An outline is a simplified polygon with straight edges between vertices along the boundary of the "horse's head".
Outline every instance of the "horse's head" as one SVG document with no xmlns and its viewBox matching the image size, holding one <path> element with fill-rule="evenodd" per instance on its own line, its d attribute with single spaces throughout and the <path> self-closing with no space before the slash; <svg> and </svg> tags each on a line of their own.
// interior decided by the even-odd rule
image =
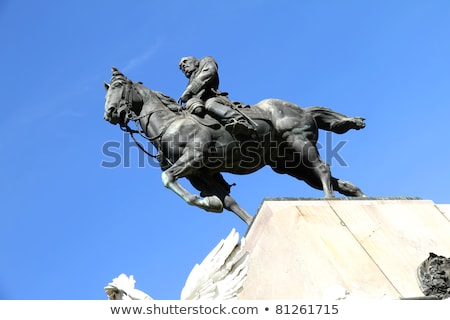
<svg viewBox="0 0 450 320">
<path fill-rule="evenodd" d="M 135 111 L 132 106 L 133 92 L 134 91 L 133 82 L 121 73 L 117 68 L 113 67 L 112 70 L 112 76 L 110 84 L 105 83 L 105 88 L 107 91 L 105 98 L 105 106 L 104 119 L 113 124 L 119 124 L 123 125 L 127 123 L 129 119 L 129 115 L 131 111 Z"/>
</svg>

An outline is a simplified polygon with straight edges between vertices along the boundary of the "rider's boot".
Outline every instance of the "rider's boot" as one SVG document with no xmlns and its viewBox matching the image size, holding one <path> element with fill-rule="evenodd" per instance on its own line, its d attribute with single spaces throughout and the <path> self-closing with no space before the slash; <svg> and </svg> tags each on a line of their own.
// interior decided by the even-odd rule
<svg viewBox="0 0 450 320">
<path fill-rule="evenodd" d="M 227 131 L 234 135 L 243 135 L 250 136 L 255 133 L 255 129 L 242 114 L 232 108 L 232 107 L 215 102 L 210 102 L 206 104 L 206 109 L 209 114 L 220 121 L 225 127 Z"/>
</svg>

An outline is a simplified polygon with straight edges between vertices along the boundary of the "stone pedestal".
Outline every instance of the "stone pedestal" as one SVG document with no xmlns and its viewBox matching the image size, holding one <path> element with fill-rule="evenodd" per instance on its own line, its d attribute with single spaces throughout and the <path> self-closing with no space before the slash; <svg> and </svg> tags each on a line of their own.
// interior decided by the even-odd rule
<svg viewBox="0 0 450 320">
<path fill-rule="evenodd" d="M 409 199 L 392 199 L 347 199 L 325 200 L 293 199 L 265 199 L 246 235 L 246 250 L 250 253 L 248 275 L 239 299 L 323 299 L 331 289 L 337 286 L 344 288 L 350 293 L 350 297 L 376 299 L 424 296 L 417 283 L 416 273 L 418 265 L 428 257 L 430 252 L 450 257 L 450 205 L 438 205 L 429 200 Z"/>
</svg>

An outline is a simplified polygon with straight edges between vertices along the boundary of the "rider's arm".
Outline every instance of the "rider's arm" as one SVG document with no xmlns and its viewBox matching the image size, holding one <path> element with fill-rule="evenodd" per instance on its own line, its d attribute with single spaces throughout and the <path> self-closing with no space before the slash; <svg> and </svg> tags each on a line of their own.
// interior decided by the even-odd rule
<svg viewBox="0 0 450 320">
<path fill-rule="evenodd" d="M 192 97 L 196 95 L 203 90 L 215 87 L 217 90 L 218 82 L 218 68 L 216 63 L 213 58 L 207 57 L 202 59 L 199 66 L 200 70 L 190 82 L 183 93 L 182 98 L 183 101 L 187 101 Z"/>
</svg>

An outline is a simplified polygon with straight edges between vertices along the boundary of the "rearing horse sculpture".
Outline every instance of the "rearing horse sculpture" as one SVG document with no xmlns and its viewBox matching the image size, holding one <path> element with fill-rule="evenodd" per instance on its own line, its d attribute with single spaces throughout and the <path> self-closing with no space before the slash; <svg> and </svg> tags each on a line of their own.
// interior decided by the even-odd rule
<svg viewBox="0 0 450 320">
<path fill-rule="evenodd" d="M 129 128 L 127 124 L 130 120 L 136 121 L 141 133 L 147 137 L 158 151 L 158 158 L 162 171 L 162 181 L 164 186 L 172 190 L 189 204 L 211 212 L 222 212 L 224 208 L 233 212 L 249 225 L 253 217 L 236 203 L 230 195 L 230 186 L 224 179 L 221 173 L 248 174 L 256 171 L 267 165 L 278 173 L 287 174 L 304 181 L 312 187 L 323 190 L 326 198 L 333 198 L 335 190 L 347 196 L 364 197 L 364 193 L 355 184 L 332 177 L 329 166 L 321 160 L 317 147 L 318 128 L 340 134 L 352 129 L 358 130 L 365 127 L 364 119 L 349 117 L 324 107 L 301 108 L 293 103 L 276 99 L 266 99 L 248 108 L 239 109 L 256 124 L 256 134 L 252 137 L 235 137 L 215 120 L 207 115 L 202 119 L 182 109 L 175 100 L 159 92 L 148 89 L 142 83 L 129 80 L 114 67 L 110 85 L 105 83 L 106 93 L 104 120 Z M 200 197 L 189 192 L 177 180 L 183 177 L 187 178 L 196 189 L 200 191 Z"/>
</svg>

